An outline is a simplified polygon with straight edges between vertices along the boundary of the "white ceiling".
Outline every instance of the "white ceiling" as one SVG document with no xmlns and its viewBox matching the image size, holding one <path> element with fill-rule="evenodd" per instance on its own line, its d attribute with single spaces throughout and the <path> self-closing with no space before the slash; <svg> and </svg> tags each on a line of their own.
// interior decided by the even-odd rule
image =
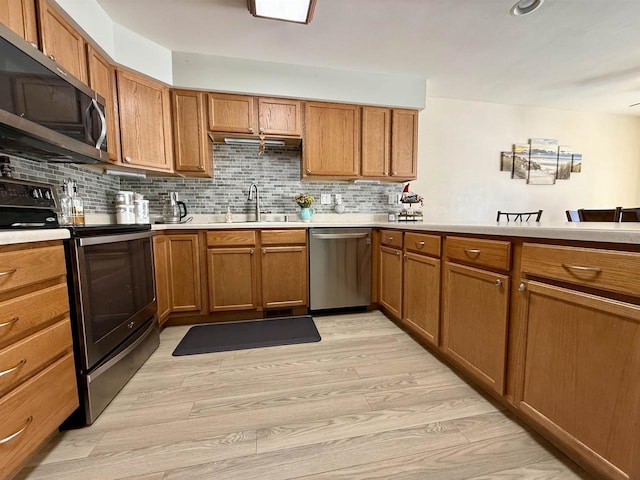
<svg viewBox="0 0 640 480">
<path fill-rule="evenodd" d="M 546 0 L 540 10 L 524 17 L 513 17 L 508 13 L 515 0 L 318 0 L 312 22 L 307 26 L 251 17 L 243 0 L 97 0 L 113 20 L 174 51 L 372 72 L 418 75 L 427 79 L 427 96 L 523 105 L 532 105 L 640 115 L 640 107 L 628 108 L 630 104 L 640 102 L 640 0 Z"/>
</svg>

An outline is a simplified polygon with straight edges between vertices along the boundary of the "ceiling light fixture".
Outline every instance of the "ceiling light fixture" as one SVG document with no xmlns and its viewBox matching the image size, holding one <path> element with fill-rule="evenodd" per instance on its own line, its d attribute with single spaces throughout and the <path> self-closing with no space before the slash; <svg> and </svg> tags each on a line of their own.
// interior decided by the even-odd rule
<svg viewBox="0 0 640 480">
<path fill-rule="evenodd" d="M 539 8 L 544 2 L 544 0 L 520 0 L 512 7 L 510 12 L 512 16 L 521 16 L 529 14 L 533 12 Z"/>
<path fill-rule="evenodd" d="M 258 17 L 285 21 L 306 24 L 310 23 L 314 12 L 316 0 L 247 0 L 248 9 L 253 16 Z"/>
</svg>

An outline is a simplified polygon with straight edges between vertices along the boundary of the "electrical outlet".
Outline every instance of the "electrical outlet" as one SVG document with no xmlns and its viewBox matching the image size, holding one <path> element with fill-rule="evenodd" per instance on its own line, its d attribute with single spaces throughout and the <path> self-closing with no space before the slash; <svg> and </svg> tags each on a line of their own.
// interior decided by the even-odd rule
<svg viewBox="0 0 640 480">
<path fill-rule="evenodd" d="M 335 200 L 337 205 L 342 204 L 342 195 L 340 194 L 335 194 Z"/>
<path fill-rule="evenodd" d="M 331 203 L 331 194 L 321 194 L 321 204 L 324 205 L 330 205 Z"/>
<path fill-rule="evenodd" d="M 390 205 L 394 205 L 398 204 L 398 194 L 393 193 L 388 195 L 388 204 Z"/>
</svg>

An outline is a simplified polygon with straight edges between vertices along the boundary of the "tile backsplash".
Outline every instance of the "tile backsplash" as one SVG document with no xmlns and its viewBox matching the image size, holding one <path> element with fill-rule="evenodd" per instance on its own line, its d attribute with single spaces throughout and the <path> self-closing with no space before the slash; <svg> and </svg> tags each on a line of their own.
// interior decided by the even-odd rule
<svg viewBox="0 0 640 480">
<path fill-rule="evenodd" d="M 320 194 L 342 194 L 346 213 L 383 213 L 388 211 L 388 194 L 401 192 L 402 184 L 384 183 L 377 185 L 332 181 L 300 181 L 301 148 L 297 147 L 267 147 L 263 156 L 258 156 L 257 146 L 241 146 L 218 143 L 212 146 L 214 150 L 214 179 L 182 178 L 158 178 L 136 179 L 108 176 L 88 168 L 67 164 L 59 164 L 10 158 L 14 178 L 50 183 L 60 186 L 65 178 L 72 178 L 78 182 L 79 192 L 85 201 L 85 212 L 90 213 L 114 213 L 114 194 L 119 190 L 132 190 L 143 194 L 150 202 L 150 215 L 161 215 L 163 203 L 170 191 L 177 191 L 181 200 L 185 202 L 190 214 L 218 214 L 226 212 L 228 205 L 233 213 L 252 213 L 256 202 L 247 200 L 250 183 L 256 183 L 259 188 L 262 211 L 274 213 L 297 213 L 299 209 L 292 199 L 297 193 L 311 193 L 316 199 L 314 207 L 318 213 L 332 213 L 335 205 L 320 205 Z"/>
</svg>

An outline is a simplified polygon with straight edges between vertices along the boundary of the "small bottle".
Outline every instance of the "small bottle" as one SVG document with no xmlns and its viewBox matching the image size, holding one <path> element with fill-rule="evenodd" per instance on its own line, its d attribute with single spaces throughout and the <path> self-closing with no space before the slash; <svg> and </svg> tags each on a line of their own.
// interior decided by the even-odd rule
<svg viewBox="0 0 640 480">
<path fill-rule="evenodd" d="M 85 225 L 84 208 L 84 203 L 82 198 L 78 196 L 77 191 L 77 183 L 74 181 L 70 181 L 69 184 L 70 188 L 71 200 L 71 213 L 72 221 L 73 225 L 83 226 Z"/>
<path fill-rule="evenodd" d="M 60 206 L 61 214 L 60 223 L 63 225 L 73 225 L 72 210 L 72 200 L 70 192 L 70 185 L 68 180 L 64 180 L 62 187 L 62 195 L 60 199 Z"/>
<path fill-rule="evenodd" d="M 231 207 L 227 206 L 227 210 L 225 216 L 225 222 L 228 223 L 232 223 L 233 219 L 233 216 L 230 210 L 230 208 Z"/>
</svg>

